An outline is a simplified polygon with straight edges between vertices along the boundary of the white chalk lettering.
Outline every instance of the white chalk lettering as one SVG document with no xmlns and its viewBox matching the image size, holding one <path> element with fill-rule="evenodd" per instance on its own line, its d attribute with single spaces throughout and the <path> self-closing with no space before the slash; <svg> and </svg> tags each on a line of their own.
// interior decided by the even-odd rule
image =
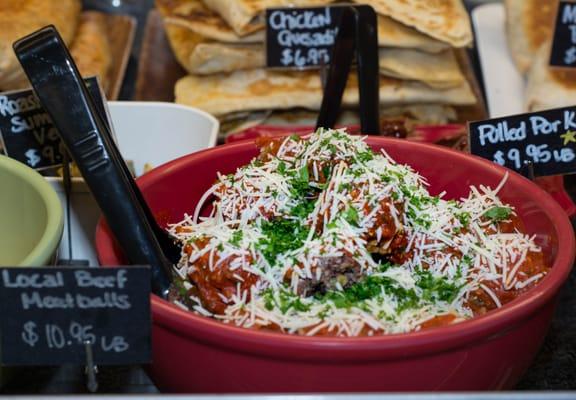
<svg viewBox="0 0 576 400">
<path fill-rule="evenodd" d="M 575 160 L 576 156 L 575 151 L 571 148 L 561 148 L 563 149 L 553 151 L 554 161 L 559 162 L 569 163 Z"/>
<path fill-rule="evenodd" d="M 4 269 L 2 272 L 3 285 L 8 288 L 55 288 L 64 286 L 64 280 L 61 272 L 51 273 L 40 273 L 28 274 L 15 272 L 17 270 Z"/>
<path fill-rule="evenodd" d="M 576 129 L 576 120 L 575 122 L 576 117 L 576 113 L 573 111 L 564 110 L 564 130 L 568 131 L 569 130 Z"/>
<path fill-rule="evenodd" d="M 323 32 L 294 32 L 287 30 L 280 31 L 277 36 L 277 40 L 280 45 L 284 47 L 292 47 L 296 46 L 313 47 L 329 46 L 333 45 L 335 41 L 336 31 L 335 29 L 328 29 Z"/>
<path fill-rule="evenodd" d="M 5 117 L 8 116 L 12 116 L 19 112 L 24 112 L 31 111 L 37 109 L 41 107 L 38 99 L 32 94 L 28 95 L 29 96 L 14 99 L 10 99 L 6 96 L 0 96 L 0 114 Z"/>
<path fill-rule="evenodd" d="M 76 294 L 76 301 L 79 309 L 96 309 L 115 308 L 124 310 L 131 309 L 131 304 L 128 295 L 119 295 L 113 292 L 106 292 L 101 296 L 95 297 L 91 297 L 80 294 Z"/>
<path fill-rule="evenodd" d="M 550 122 L 545 118 L 541 116 L 533 116 L 528 120 L 530 120 L 532 131 L 535 136 L 542 134 L 549 134 L 557 132 L 562 121 L 556 121 Z"/>
<path fill-rule="evenodd" d="M 479 139 L 482 146 L 485 146 L 487 142 L 494 144 L 501 142 L 518 141 L 524 140 L 526 137 L 526 130 L 527 126 L 525 121 L 522 121 L 517 128 L 510 128 L 507 121 L 503 121 L 496 124 L 496 126 L 490 124 L 486 124 L 478 126 L 479 135 Z"/>
<path fill-rule="evenodd" d="M 576 23 L 576 5 L 567 5 L 569 4 L 565 5 L 564 6 L 562 17 L 562 23 L 565 24 Z"/>
<path fill-rule="evenodd" d="M 576 44 L 576 25 L 570 25 L 569 27 L 571 34 L 571 40 L 572 44 Z"/>
<path fill-rule="evenodd" d="M 101 346 L 103 351 L 106 352 L 112 351 L 117 352 L 121 352 L 125 351 L 129 348 L 129 344 L 126 341 L 124 337 L 120 336 L 114 336 L 109 343 L 105 336 L 101 338 Z"/>
<path fill-rule="evenodd" d="M 25 292 L 21 294 L 21 301 L 23 309 L 27 310 L 32 308 L 47 309 L 67 309 L 74 308 L 75 304 L 74 299 L 72 295 L 67 292 L 64 297 L 48 296 L 42 296 L 39 292 L 35 292 L 29 293 Z"/>
<path fill-rule="evenodd" d="M 103 289 L 110 288 L 123 288 L 127 280 L 126 274 L 126 270 L 121 269 L 117 271 L 116 275 L 110 276 L 94 276 L 90 271 L 86 270 L 79 270 L 75 271 L 75 276 L 76 282 L 79 287 L 95 287 Z"/>
<path fill-rule="evenodd" d="M 270 17 L 268 22 L 271 27 L 276 30 L 287 29 L 291 30 L 316 29 L 328 26 L 333 22 L 328 8 L 325 8 L 319 15 L 312 11 L 306 11 L 302 12 L 298 11 L 293 11 L 289 13 L 282 10 L 275 11 L 270 14 Z"/>
</svg>

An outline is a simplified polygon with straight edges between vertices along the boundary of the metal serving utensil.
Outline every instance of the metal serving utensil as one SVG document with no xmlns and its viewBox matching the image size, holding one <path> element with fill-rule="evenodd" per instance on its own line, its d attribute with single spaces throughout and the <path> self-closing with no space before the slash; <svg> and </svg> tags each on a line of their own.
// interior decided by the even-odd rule
<svg viewBox="0 0 576 400">
<path fill-rule="evenodd" d="M 114 235 L 122 247 L 130 263 L 152 265 L 152 291 L 163 297 L 167 296 L 172 279 L 172 266 L 180 257 L 180 248 L 157 223 L 143 196 L 131 175 L 112 137 L 109 127 L 95 105 L 63 41 L 54 26 L 48 26 L 15 42 L 14 50 L 39 99 L 53 121 L 104 215 Z"/>
</svg>

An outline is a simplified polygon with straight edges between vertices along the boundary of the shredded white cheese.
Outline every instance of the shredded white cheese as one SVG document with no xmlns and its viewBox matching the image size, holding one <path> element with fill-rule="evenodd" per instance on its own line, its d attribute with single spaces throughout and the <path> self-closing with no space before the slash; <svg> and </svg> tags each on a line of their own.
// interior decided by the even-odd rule
<svg viewBox="0 0 576 400">
<path fill-rule="evenodd" d="M 503 223 L 515 216 L 513 209 L 497 197 L 506 180 L 505 175 L 497 188 L 471 187 L 468 197 L 455 201 L 429 195 L 426 181 L 408 166 L 397 164 L 387 153 L 373 153 L 362 137 L 349 135 L 343 130 L 320 130 L 303 139 L 285 138 L 276 153 L 254 160 L 231 175 L 219 175 L 217 181 L 202 197 L 192 217 L 187 214 L 182 221 L 169 227 L 169 232 L 186 247 L 175 271 L 185 281 L 194 312 L 243 327 L 267 327 L 290 333 L 312 335 L 325 333 L 341 336 L 371 335 L 419 330 L 423 324 L 437 316 L 453 315 L 455 322 L 472 317 L 483 300 L 486 309 L 503 306 L 497 291 L 522 290 L 545 277 L 545 269 L 530 277 L 521 271 L 530 254 L 540 251 L 533 238 L 518 231 L 502 231 Z M 218 314 L 202 301 L 194 288 L 198 274 L 213 274 L 219 272 L 227 273 L 227 290 L 211 281 L 224 310 Z M 209 203 L 214 207 L 209 217 L 202 218 L 202 208 Z"/>
</svg>

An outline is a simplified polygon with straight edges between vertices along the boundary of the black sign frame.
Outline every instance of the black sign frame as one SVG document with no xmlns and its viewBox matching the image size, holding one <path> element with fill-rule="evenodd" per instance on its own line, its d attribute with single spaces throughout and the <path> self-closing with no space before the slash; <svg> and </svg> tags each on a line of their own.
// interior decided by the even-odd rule
<svg viewBox="0 0 576 400">
<path fill-rule="evenodd" d="M 556 68 L 572 68 L 576 67 L 576 0 L 560 0 L 557 4 L 555 23 L 553 29 L 552 43 L 549 56 L 549 66 Z M 571 21 L 566 21 L 565 18 L 572 19 L 572 24 L 567 24 Z M 566 7 L 571 7 L 573 8 L 566 13 Z"/>
<path fill-rule="evenodd" d="M 469 122 L 468 127 L 470 153 L 488 159 L 510 169 L 523 173 L 530 164 L 534 177 L 576 173 L 576 106 L 571 106 L 530 113 L 521 114 L 481 121 Z"/>
<path fill-rule="evenodd" d="M 7 156 L 17 160 L 39 171 L 60 167 L 67 157 L 62 156 L 66 150 L 59 134 L 50 117 L 40 103 L 33 90 L 29 89 L 17 90 L 0 93 L 0 144 Z M 109 119 L 104 103 L 106 99 L 96 76 L 84 79 L 86 84 L 99 112 Z M 25 110 L 21 111 L 22 106 Z"/>
<path fill-rule="evenodd" d="M 338 4 L 329 6 L 317 7 L 267 8 L 265 16 L 265 52 L 266 68 L 284 70 L 290 69 L 303 70 L 317 69 L 322 68 L 330 64 L 332 49 L 335 42 L 343 7 L 348 6 L 343 4 Z M 318 24 L 329 19 L 329 23 L 320 27 L 311 27 L 296 29 L 274 29 L 271 24 L 271 20 L 276 13 L 282 13 L 289 14 L 294 18 L 305 15 L 315 13 L 318 21 L 309 23 Z M 331 43 L 327 45 L 310 46 L 306 45 L 288 46 L 282 45 L 279 41 L 280 34 L 284 34 L 284 40 L 303 42 L 307 39 L 321 41 L 331 39 Z M 296 34 L 301 35 L 292 40 L 286 38 Z M 290 56 L 286 56 L 286 50 L 292 50 Z M 310 21 L 313 17 L 303 19 Z M 283 62 L 289 58 L 291 61 Z"/>
<path fill-rule="evenodd" d="M 69 364 L 86 365 L 86 340 L 90 343 L 94 363 L 98 365 L 124 365 L 150 363 L 151 354 L 150 267 L 139 266 L 100 268 L 59 267 L 0 267 L 0 362 L 5 365 L 23 366 L 27 365 L 44 366 Z"/>
</svg>

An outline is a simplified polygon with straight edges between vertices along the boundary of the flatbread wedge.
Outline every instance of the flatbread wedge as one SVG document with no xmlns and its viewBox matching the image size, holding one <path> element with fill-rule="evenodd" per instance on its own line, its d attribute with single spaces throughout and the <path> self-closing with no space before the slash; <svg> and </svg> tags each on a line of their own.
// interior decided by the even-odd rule
<svg viewBox="0 0 576 400">
<path fill-rule="evenodd" d="M 259 43 L 264 42 L 264 24 L 260 26 L 257 31 L 245 36 L 238 35 L 219 14 L 209 9 L 199 0 L 156 0 L 156 6 L 162 15 L 165 22 L 174 25 L 185 27 L 208 39 L 228 43 Z M 448 44 L 441 42 L 383 15 L 378 15 L 378 37 L 380 46 L 387 47 L 414 48 L 429 52 L 438 52 L 449 48 Z M 322 5 L 329 5 L 332 0 L 325 0 Z"/>
<path fill-rule="evenodd" d="M 47 25 L 54 24 L 64 40 L 68 45 L 74 37 L 81 8 L 80 0 L 1 0 L 0 6 L 0 89 L 5 90 L 22 87 L 27 81 L 19 63 L 12 49 L 13 42 Z"/>
<path fill-rule="evenodd" d="M 204 75 L 218 73 L 225 73 L 243 69 L 261 68 L 265 66 L 264 44 L 235 44 L 219 42 L 208 39 L 179 24 L 173 24 L 171 20 L 165 20 L 164 24 L 172 50 L 180 64 L 190 73 Z M 443 88 L 461 85 L 464 79 L 451 49 L 438 53 L 428 53 L 410 49 L 380 48 L 380 74 L 397 78 L 421 81 L 433 87 Z"/>
<path fill-rule="evenodd" d="M 505 0 L 506 20 L 507 42 L 513 59 L 519 71 L 524 74 L 528 71 L 533 60 L 541 46 L 550 41 L 557 8 L 557 2 L 551 1 L 529 0 Z"/>
<path fill-rule="evenodd" d="M 381 48 L 379 52 L 379 60 L 380 74 L 401 79 L 416 80 L 435 88 L 446 88 L 462 86 L 466 79 L 461 71 L 452 48 L 436 54 L 432 54 L 410 49 L 383 49 Z"/>
<path fill-rule="evenodd" d="M 332 2 L 328 0 L 227 0 L 202 0 L 207 7 L 216 12 L 227 22 L 238 35 L 243 36 L 262 29 L 264 25 L 263 11 L 267 8 L 294 7 L 311 7 L 322 6 Z"/>
<path fill-rule="evenodd" d="M 263 46 L 262 44 L 234 44 L 212 41 L 179 24 L 173 24 L 171 20 L 165 20 L 164 24 L 171 48 L 177 60 L 189 73 L 196 74 L 210 74 L 261 67 L 265 65 Z"/>
<path fill-rule="evenodd" d="M 389 17 L 377 14 L 378 34 L 379 47 L 410 48 L 417 49 L 422 51 L 436 53 L 451 48 L 448 44 L 433 38 L 399 22 Z"/>
<path fill-rule="evenodd" d="M 551 68 L 547 65 L 550 52 L 550 45 L 544 45 L 539 49 L 534 58 L 534 61 L 527 75 L 527 84 L 525 97 L 526 105 L 526 110 L 530 112 L 543 110 L 560 107 L 576 105 L 576 70 L 565 68 Z"/>
<path fill-rule="evenodd" d="M 179 80 L 175 87 L 175 102 L 199 108 L 218 116 L 234 112 L 264 109 L 287 109 L 297 107 L 318 110 L 322 99 L 322 89 L 319 75 L 316 71 L 283 72 L 258 69 L 235 72 L 225 75 L 197 76 L 189 75 Z M 380 82 L 380 103 L 384 105 L 395 104 L 433 103 L 459 105 L 468 105 L 476 103 L 476 99 L 466 81 L 462 86 L 445 90 L 434 89 L 421 83 L 382 78 Z M 343 99 L 343 106 L 356 107 L 359 101 L 356 75 L 352 72 Z"/>
<path fill-rule="evenodd" d="M 357 3 L 369 4 L 375 9 L 377 13 L 388 16 L 406 25 L 413 27 L 417 30 L 449 44 L 454 47 L 462 47 L 469 46 L 472 42 L 472 33 L 469 18 L 461 0 L 352 0 Z"/>
<path fill-rule="evenodd" d="M 260 31 L 244 36 L 238 36 L 234 31 L 219 14 L 206 7 L 201 0 L 156 0 L 155 3 L 165 22 L 174 25 L 178 25 L 191 30 L 197 34 L 212 40 L 228 43 L 259 43 L 264 41 L 264 32 Z"/>
</svg>

